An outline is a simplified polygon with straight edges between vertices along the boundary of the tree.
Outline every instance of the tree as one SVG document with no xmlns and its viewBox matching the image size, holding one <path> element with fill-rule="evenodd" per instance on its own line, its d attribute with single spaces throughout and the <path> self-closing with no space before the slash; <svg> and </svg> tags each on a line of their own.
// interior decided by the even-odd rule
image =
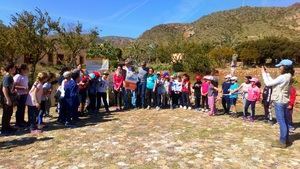
<svg viewBox="0 0 300 169">
<path fill-rule="evenodd" d="M 225 66 L 225 64 L 230 62 L 232 58 L 232 55 L 235 54 L 234 48 L 233 50 L 231 47 L 223 46 L 218 46 L 216 47 L 209 52 L 209 57 L 216 62 L 217 66 Z"/>
<path fill-rule="evenodd" d="M 38 8 L 33 12 L 25 11 L 21 13 L 18 13 L 12 16 L 12 20 L 11 27 L 15 33 L 15 38 L 18 44 L 17 48 L 17 52 L 21 55 L 27 58 L 30 62 L 32 68 L 31 71 L 31 80 L 33 81 L 35 76 L 36 68 L 37 63 L 42 59 L 48 54 L 53 52 L 55 49 L 56 38 L 48 37 L 52 34 L 58 29 L 59 25 L 59 20 L 54 20 L 49 16 L 47 12 L 43 12 Z"/>
<path fill-rule="evenodd" d="M 15 30 L 11 29 L 10 27 L 3 25 L 0 21 L 0 54 L 1 62 L 5 61 L 14 62 L 17 60 L 17 47 L 18 43 L 15 38 L 16 34 Z"/>
<path fill-rule="evenodd" d="M 256 62 L 258 59 L 260 55 L 259 56 L 259 51 L 257 49 L 253 48 L 252 49 L 245 48 L 241 50 L 240 55 L 240 59 L 243 61 L 244 65 L 250 65 L 254 63 L 256 63 Z"/>
<path fill-rule="evenodd" d="M 85 35 L 83 35 L 82 24 L 78 23 L 77 24 L 77 25 L 68 29 L 64 28 L 66 27 L 61 26 L 58 32 L 59 32 L 58 43 L 59 41 L 59 47 L 65 52 L 65 56 L 64 60 L 61 60 L 62 63 L 69 66 L 75 66 L 76 64 L 76 59 L 82 50 L 87 50 L 91 44 L 93 44 L 97 38 L 98 34 L 98 33 L 96 29 L 92 29 L 89 34 Z"/>
</svg>

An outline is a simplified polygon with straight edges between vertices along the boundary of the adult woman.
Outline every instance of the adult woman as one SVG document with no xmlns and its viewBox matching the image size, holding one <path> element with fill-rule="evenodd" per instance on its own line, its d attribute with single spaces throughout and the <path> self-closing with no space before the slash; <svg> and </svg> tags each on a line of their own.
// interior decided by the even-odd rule
<svg viewBox="0 0 300 169">
<path fill-rule="evenodd" d="M 121 90 L 123 86 L 123 83 L 125 79 L 123 75 L 122 74 L 122 67 L 119 65 L 113 76 L 113 83 L 115 98 L 115 103 L 117 107 L 116 110 L 121 110 L 122 106 L 122 92 Z"/>
<path fill-rule="evenodd" d="M 28 93 L 28 85 L 29 81 L 28 78 L 28 74 L 29 70 L 26 64 L 21 64 L 19 68 L 18 75 L 17 73 L 14 77 L 14 82 L 15 88 L 19 97 L 18 96 L 17 101 L 16 120 L 16 126 L 21 127 L 25 127 L 26 125 L 26 123 L 24 119 L 26 105 L 26 101 Z"/>
<path fill-rule="evenodd" d="M 273 92 L 271 96 L 271 100 L 274 102 L 275 108 L 275 112 L 277 121 L 280 127 L 280 139 L 272 144 L 272 147 L 285 148 L 287 147 L 288 137 L 289 139 L 288 126 L 287 109 L 289 101 L 289 90 L 291 77 L 294 75 L 293 62 L 289 60 L 285 59 L 287 60 L 282 60 L 278 65 L 277 63 L 276 67 L 279 67 L 281 75 L 279 75 L 276 79 L 272 79 L 270 75 L 264 66 L 262 68 L 262 74 L 264 82 L 266 86 L 270 86 L 273 88 Z"/>
<path fill-rule="evenodd" d="M 156 106 L 155 103 L 155 88 L 154 90 L 155 84 L 157 77 L 154 73 L 154 69 L 153 68 L 149 68 L 148 77 L 147 75 L 146 90 L 147 105 L 147 109 L 150 109 L 152 105 L 153 106 L 155 107 Z"/>
</svg>

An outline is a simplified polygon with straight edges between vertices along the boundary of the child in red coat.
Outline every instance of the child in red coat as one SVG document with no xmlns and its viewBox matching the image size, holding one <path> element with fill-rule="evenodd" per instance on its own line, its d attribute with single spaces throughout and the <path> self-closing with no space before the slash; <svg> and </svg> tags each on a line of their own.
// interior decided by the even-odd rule
<svg viewBox="0 0 300 169">
<path fill-rule="evenodd" d="M 291 93 L 289 93 L 290 95 L 289 104 L 287 108 L 288 122 L 289 131 L 292 132 L 294 132 L 295 128 L 293 126 L 293 117 L 292 119 L 293 113 L 293 109 L 295 104 L 296 96 L 296 90 L 294 86 L 291 86 L 289 92 Z M 292 80 L 292 84 L 295 84 L 295 81 Z"/>
</svg>

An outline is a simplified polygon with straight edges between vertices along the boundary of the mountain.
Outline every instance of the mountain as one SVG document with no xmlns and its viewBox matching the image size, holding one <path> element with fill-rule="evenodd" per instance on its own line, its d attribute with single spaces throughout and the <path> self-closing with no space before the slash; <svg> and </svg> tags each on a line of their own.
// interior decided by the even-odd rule
<svg viewBox="0 0 300 169">
<path fill-rule="evenodd" d="M 101 37 L 100 40 L 102 42 L 106 42 L 104 41 L 110 42 L 113 46 L 121 48 L 130 44 L 134 41 L 135 41 L 135 39 L 127 37 L 113 36 L 103 36 L 105 37 Z"/>
<path fill-rule="evenodd" d="M 170 43 L 174 41 L 174 39 L 179 38 L 187 39 L 191 41 L 204 42 L 220 42 L 229 41 L 233 43 L 266 37 L 267 36 L 281 36 L 300 41 L 300 2 L 288 7 L 251 7 L 247 6 L 231 10 L 216 12 L 206 16 L 204 16 L 194 22 L 185 24 L 176 23 L 168 24 L 163 24 L 156 26 L 151 29 L 144 32 L 138 39 L 138 41 L 147 42 L 166 43 Z"/>
</svg>

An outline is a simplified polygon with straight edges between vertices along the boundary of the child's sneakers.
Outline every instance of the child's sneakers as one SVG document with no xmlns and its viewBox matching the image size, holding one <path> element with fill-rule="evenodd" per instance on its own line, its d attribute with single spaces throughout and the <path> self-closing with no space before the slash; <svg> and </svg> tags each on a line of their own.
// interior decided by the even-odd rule
<svg viewBox="0 0 300 169">
<path fill-rule="evenodd" d="M 205 112 L 208 112 L 210 110 L 206 109 L 205 108 Z"/>
<path fill-rule="evenodd" d="M 158 107 L 157 105 L 156 110 L 159 111 L 160 109 L 159 105 Z"/>
<path fill-rule="evenodd" d="M 187 107 L 185 106 L 182 108 L 185 110 L 187 110 Z"/>
<path fill-rule="evenodd" d="M 192 107 L 188 107 L 188 110 L 192 110 Z"/>
<path fill-rule="evenodd" d="M 147 110 L 150 110 L 151 107 L 149 106 L 147 106 Z"/>
<path fill-rule="evenodd" d="M 181 106 L 180 104 L 180 108 L 183 108 L 182 104 Z"/>
</svg>

